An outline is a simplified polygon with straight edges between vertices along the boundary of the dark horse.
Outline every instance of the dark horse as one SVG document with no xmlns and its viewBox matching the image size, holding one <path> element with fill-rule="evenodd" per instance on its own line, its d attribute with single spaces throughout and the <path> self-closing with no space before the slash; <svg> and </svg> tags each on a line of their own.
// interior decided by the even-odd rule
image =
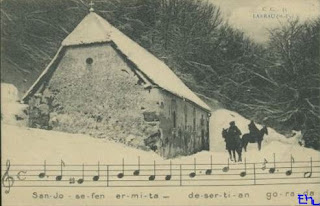
<svg viewBox="0 0 320 206">
<path fill-rule="evenodd" d="M 235 162 L 237 161 L 235 152 L 237 152 L 238 156 L 238 161 L 241 162 L 242 160 L 242 146 L 241 139 L 238 137 L 233 137 L 228 134 L 228 130 L 227 129 L 223 129 L 222 133 L 222 137 L 225 139 L 226 143 L 226 149 L 228 150 L 230 157 L 231 161 L 235 160 Z"/>
<path fill-rule="evenodd" d="M 247 151 L 247 147 L 248 143 L 258 143 L 258 148 L 260 152 L 261 148 L 261 142 L 262 144 L 264 134 L 267 134 L 268 136 L 268 130 L 266 126 L 263 127 L 263 128 L 256 133 L 253 134 L 251 133 L 244 134 L 242 137 L 242 144 L 245 151 Z"/>
</svg>

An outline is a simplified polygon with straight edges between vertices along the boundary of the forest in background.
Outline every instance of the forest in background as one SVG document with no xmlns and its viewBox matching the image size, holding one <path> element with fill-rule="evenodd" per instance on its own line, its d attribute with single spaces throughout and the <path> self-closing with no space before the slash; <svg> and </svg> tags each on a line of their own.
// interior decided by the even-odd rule
<svg viewBox="0 0 320 206">
<path fill-rule="evenodd" d="M 270 30 L 269 41 L 265 44 L 258 44 L 238 30 L 231 27 L 223 17 L 219 8 L 205 1 L 192 0 L 100 0 L 95 2 L 95 11 L 104 18 L 167 64 L 185 83 L 191 89 L 197 93 L 220 101 L 226 108 L 236 111 L 247 118 L 274 128 L 280 132 L 285 134 L 292 130 L 301 130 L 304 136 L 305 145 L 320 150 L 320 48 L 320 18 L 307 22 L 301 22 L 297 19 L 292 19 L 275 29 Z M 1 6 L 1 82 L 13 83 L 21 93 L 25 92 L 31 85 L 54 56 L 62 40 L 69 34 L 88 12 L 88 2 L 84 0 L 3 0 Z"/>
</svg>

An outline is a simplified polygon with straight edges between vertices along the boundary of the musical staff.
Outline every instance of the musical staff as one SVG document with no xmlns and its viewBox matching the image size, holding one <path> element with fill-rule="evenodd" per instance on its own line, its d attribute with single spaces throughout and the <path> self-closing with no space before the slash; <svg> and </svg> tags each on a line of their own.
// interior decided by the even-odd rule
<svg viewBox="0 0 320 206">
<path fill-rule="evenodd" d="M 192 163 L 175 164 L 174 162 L 164 162 L 141 163 L 138 156 L 138 163 L 124 163 L 124 158 L 121 164 L 107 164 L 98 162 L 98 164 L 66 164 L 63 160 L 58 164 L 50 164 L 46 161 L 42 164 L 12 164 L 9 160 L 2 167 L 2 173 L 1 184 L 7 194 L 14 187 L 154 187 L 187 186 L 225 186 L 248 185 L 268 185 L 291 184 L 320 184 L 320 161 L 311 160 L 303 161 L 297 161 L 291 156 L 290 161 L 275 161 L 275 155 L 272 163 L 262 162 L 250 162 L 246 159 L 241 163 L 230 163 L 228 158 L 227 163 L 215 163 L 210 156 L 210 163 L 198 162 L 196 158 Z M 269 172 L 273 169 L 276 168 L 278 172 Z"/>
</svg>

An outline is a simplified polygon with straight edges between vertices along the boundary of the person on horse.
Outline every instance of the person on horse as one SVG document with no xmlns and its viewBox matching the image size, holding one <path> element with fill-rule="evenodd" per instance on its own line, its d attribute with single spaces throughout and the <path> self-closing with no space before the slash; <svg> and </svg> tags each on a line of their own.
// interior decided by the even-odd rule
<svg viewBox="0 0 320 206">
<path fill-rule="evenodd" d="M 228 134 L 229 138 L 240 139 L 240 135 L 242 134 L 238 127 L 235 125 L 235 121 L 231 121 L 229 124 L 230 126 L 228 130 Z"/>
<path fill-rule="evenodd" d="M 253 137 L 255 137 L 259 134 L 259 130 L 256 126 L 253 120 L 251 120 L 250 124 L 248 126 L 250 135 Z"/>
<path fill-rule="evenodd" d="M 237 126 L 236 126 L 234 121 L 229 122 L 230 126 L 228 129 L 224 129 L 224 127 L 222 131 L 222 136 L 225 140 L 226 144 L 226 150 L 228 151 L 230 158 L 231 162 L 232 161 L 234 160 L 236 163 L 236 152 L 238 155 L 238 161 L 242 161 L 241 152 L 242 154 L 242 142 L 240 137 L 241 133 L 241 132 Z"/>
<path fill-rule="evenodd" d="M 241 132 L 237 126 L 235 125 L 235 121 L 232 121 L 228 124 L 231 126 L 227 129 L 226 134 L 227 134 L 225 140 L 226 144 L 226 148 L 227 150 L 232 147 L 233 147 L 233 145 L 239 140 L 240 142 L 240 138 Z"/>
</svg>

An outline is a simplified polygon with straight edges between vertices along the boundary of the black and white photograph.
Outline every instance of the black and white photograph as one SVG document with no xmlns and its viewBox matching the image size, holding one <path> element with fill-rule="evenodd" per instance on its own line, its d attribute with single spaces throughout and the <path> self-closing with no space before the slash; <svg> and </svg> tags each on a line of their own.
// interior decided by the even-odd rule
<svg viewBox="0 0 320 206">
<path fill-rule="evenodd" d="M 1 0 L 1 206 L 34 206 L 55 205 L 59 206 L 156 205 L 197 205 L 236 206 L 240 205 L 277 206 L 320 205 L 320 0 Z"/>
</svg>

